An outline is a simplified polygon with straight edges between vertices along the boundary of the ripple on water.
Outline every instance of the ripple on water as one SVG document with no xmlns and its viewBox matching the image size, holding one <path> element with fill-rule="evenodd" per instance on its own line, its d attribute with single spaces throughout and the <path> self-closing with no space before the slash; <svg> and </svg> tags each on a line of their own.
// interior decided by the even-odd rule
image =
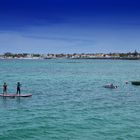
<svg viewBox="0 0 140 140">
<path fill-rule="evenodd" d="M 133 61 L 87 60 L 12 60 L 1 60 L 0 73 L 1 77 L 0 81 L 1 85 L 5 80 L 8 84 L 8 91 L 14 94 L 17 81 L 22 82 L 22 93 L 31 93 L 34 95 L 30 98 L 0 99 L 0 112 L 1 116 L 0 123 L 0 140 L 26 140 L 24 139 L 33 140 L 44 140 L 48 139 L 65 140 L 89 140 L 93 139 L 102 140 L 106 139 L 109 140 L 133 140 L 140 139 L 140 132 L 139 134 L 140 126 L 140 93 L 139 95 L 140 87 L 132 86 L 129 82 L 126 86 L 125 81 L 131 81 L 136 79 L 140 79 L 139 70 L 140 72 L 140 63 Z M 113 83 L 119 86 L 118 89 L 106 89 L 102 86 L 109 83 Z"/>
</svg>

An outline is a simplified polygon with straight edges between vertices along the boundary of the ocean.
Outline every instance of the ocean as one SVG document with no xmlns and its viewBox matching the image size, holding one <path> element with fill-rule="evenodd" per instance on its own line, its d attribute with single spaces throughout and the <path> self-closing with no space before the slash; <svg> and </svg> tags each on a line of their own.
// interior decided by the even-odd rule
<svg viewBox="0 0 140 140">
<path fill-rule="evenodd" d="M 8 87 L 8 93 L 16 93 L 16 83 L 21 82 L 22 86 L 21 91 L 23 94 L 30 93 L 34 96 L 27 98 L 0 98 L 0 140 L 140 140 L 140 86 L 131 85 L 131 80 L 140 80 L 140 61 L 120 60 L 103 60 L 81 59 L 50 59 L 46 60 L 0 60 L 0 89 L 2 93 L 2 84 L 7 81 Z M 119 86 L 117 89 L 107 89 L 102 86 L 109 83 Z M 128 84 L 124 83 L 128 80 Z"/>
</svg>

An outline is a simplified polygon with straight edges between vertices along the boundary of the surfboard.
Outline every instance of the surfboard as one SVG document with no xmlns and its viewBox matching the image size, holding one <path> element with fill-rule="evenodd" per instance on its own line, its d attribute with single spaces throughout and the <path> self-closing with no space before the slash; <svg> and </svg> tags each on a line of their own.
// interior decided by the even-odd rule
<svg viewBox="0 0 140 140">
<path fill-rule="evenodd" d="M 1 97 L 31 97 L 33 95 L 31 94 L 0 94 Z"/>
</svg>

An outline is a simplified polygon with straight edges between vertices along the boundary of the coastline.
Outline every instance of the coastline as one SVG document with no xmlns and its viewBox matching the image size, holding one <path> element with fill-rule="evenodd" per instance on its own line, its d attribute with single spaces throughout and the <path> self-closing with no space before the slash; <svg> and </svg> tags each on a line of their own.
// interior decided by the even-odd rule
<svg viewBox="0 0 140 140">
<path fill-rule="evenodd" d="M 72 58 L 75 59 L 94 59 L 107 60 L 140 60 L 140 58 L 126 58 L 128 57 L 124 58 L 119 57 L 121 58 L 117 57 L 119 58 L 115 57 L 108 58 L 102 57 L 97 57 L 93 58 Z"/>
<path fill-rule="evenodd" d="M 41 59 L 102 59 L 111 60 L 109 59 L 114 60 L 140 60 L 140 53 L 135 50 L 134 52 L 124 53 L 71 53 L 73 54 L 67 53 L 61 53 L 57 54 L 51 53 L 42 54 L 36 53 L 38 54 L 32 53 L 33 54 L 27 53 L 12 53 L 8 52 L 3 54 L 0 54 L 0 59 L 30 59 L 28 60 L 34 59 L 32 60 Z"/>
<path fill-rule="evenodd" d="M 89 58 L 91 57 L 87 58 L 89 57 L 85 58 L 70 58 L 62 57 L 59 57 L 55 58 L 0 58 L 0 60 L 39 60 L 52 59 L 91 59 L 96 60 L 94 59 L 99 60 L 140 60 L 140 58 L 132 58 L 124 57 L 126 58 L 116 57 L 108 57 L 110 58 L 104 57 L 97 57 Z"/>
</svg>

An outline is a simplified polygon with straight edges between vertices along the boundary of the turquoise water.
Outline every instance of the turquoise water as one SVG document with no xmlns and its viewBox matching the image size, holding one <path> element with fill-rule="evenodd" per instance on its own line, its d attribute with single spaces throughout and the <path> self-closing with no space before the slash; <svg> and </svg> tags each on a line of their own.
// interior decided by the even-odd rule
<svg viewBox="0 0 140 140">
<path fill-rule="evenodd" d="M 16 82 L 19 81 L 22 83 L 22 93 L 30 93 L 34 95 L 30 98 L 24 98 L 6 99 L 0 98 L 0 140 L 74 140 L 140 140 L 140 87 L 129 84 L 125 84 L 125 81 L 140 80 L 140 61 L 103 60 L 68 60 L 61 59 L 57 60 L 0 60 L 0 82 L 2 87 L 3 82 L 7 82 L 9 93 L 15 93 L 16 89 Z M 101 86 L 112 82 L 120 87 L 117 89 L 106 89 Z"/>
</svg>

